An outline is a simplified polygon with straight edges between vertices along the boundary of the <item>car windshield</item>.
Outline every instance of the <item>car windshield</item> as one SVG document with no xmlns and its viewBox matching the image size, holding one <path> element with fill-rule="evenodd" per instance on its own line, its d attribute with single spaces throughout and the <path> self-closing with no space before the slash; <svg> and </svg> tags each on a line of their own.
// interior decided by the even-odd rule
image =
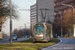
<svg viewBox="0 0 75 50">
<path fill-rule="evenodd" d="M 16 35 L 12 35 L 12 37 L 16 37 Z"/>
</svg>

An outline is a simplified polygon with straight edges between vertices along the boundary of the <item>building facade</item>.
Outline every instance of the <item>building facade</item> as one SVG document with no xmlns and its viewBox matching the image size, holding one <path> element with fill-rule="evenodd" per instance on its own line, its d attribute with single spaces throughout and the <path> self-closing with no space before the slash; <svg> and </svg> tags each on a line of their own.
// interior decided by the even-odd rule
<svg viewBox="0 0 75 50">
<path fill-rule="evenodd" d="M 61 3 L 70 5 L 74 6 L 75 4 L 75 0 L 54 0 L 55 6 L 54 7 L 55 17 L 54 15 L 55 19 L 59 19 L 61 16 L 61 14 L 65 13 L 65 10 L 69 8 L 69 6 L 61 5 L 63 4 Z"/>
<path fill-rule="evenodd" d="M 39 22 L 44 22 L 43 16 L 44 17 L 45 17 L 45 22 L 49 21 L 54 22 L 54 0 L 36 0 L 36 4 L 32 5 L 30 8 L 30 21 L 31 25 L 30 23 L 31 27 L 34 23 Z M 39 9 L 43 9 L 42 12 L 41 14 L 41 10 Z M 47 10 L 46 11 L 46 9 L 47 9 Z M 43 12 L 43 15 L 42 14 Z"/>
<path fill-rule="evenodd" d="M 31 26 L 37 22 L 36 13 L 36 4 L 35 4 L 31 6 L 30 9 L 30 24 Z"/>
<path fill-rule="evenodd" d="M 37 2 L 37 12 L 38 22 L 43 22 L 44 21 L 43 16 L 45 18 L 45 23 L 48 19 L 49 20 L 52 22 L 54 21 L 54 0 L 36 0 Z M 42 13 L 41 12 L 42 9 Z M 43 13 L 43 15 L 41 14 Z"/>
<path fill-rule="evenodd" d="M 55 15 L 54 16 L 55 18 L 54 21 L 55 21 L 55 23 L 59 22 L 61 24 L 60 27 L 62 27 L 62 29 L 63 29 L 62 24 L 63 22 L 62 22 L 62 19 L 63 17 L 66 17 L 62 15 L 65 14 L 68 8 L 69 11 L 73 12 L 73 8 L 72 7 L 75 7 L 75 0 L 54 0 L 55 6 L 54 6 L 54 12 L 55 12 Z M 61 18 L 61 21 L 56 21 Z M 67 5 L 71 5 L 72 7 L 68 6 Z M 62 4 L 67 4 L 67 5 L 62 5 Z M 61 29 L 58 29 L 61 30 Z M 63 30 L 62 31 L 63 32 Z M 61 17 L 62 17 L 62 18 Z M 74 34 L 75 34 L 75 33 Z"/>
</svg>

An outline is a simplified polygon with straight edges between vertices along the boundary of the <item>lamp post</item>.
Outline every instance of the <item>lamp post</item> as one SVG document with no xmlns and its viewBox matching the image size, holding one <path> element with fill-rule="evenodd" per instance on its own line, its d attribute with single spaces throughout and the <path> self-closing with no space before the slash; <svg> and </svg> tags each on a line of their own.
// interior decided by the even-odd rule
<svg viewBox="0 0 75 50">
<path fill-rule="evenodd" d="M 29 22 L 28 22 L 26 23 L 25 24 L 25 32 L 26 34 L 27 24 L 29 24 Z"/>
<path fill-rule="evenodd" d="M 12 46 L 12 4 L 11 0 L 10 1 L 10 46 Z"/>
<path fill-rule="evenodd" d="M 26 32 L 26 22 L 25 24 L 25 34 Z"/>
<path fill-rule="evenodd" d="M 61 39 L 62 37 L 62 13 L 63 12 L 59 11 L 61 15 Z"/>
<path fill-rule="evenodd" d="M 61 35 L 60 35 L 62 39 L 62 12 L 58 10 L 60 14 L 61 18 Z"/>
<path fill-rule="evenodd" d="M 74 36 L 75 38 L 75 15 L 74 14 L 75 14 L 74 10 L 75 11 L 74 7 L 71 5 L 65 4 L 61 4 L 67 6 L 72 7 L 73 11 L 73 29 Z"/>
</svg>

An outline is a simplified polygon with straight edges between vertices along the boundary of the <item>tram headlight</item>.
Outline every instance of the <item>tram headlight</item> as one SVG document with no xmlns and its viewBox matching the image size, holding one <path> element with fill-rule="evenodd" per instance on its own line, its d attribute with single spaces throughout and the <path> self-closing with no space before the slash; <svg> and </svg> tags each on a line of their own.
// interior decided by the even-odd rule
<svg viewBox="0 0 75 50">
<path fill-rule="evenodd" d="M 44 36 L 44 34 L 43 34 L 39 36 Z"/>
<path fill-rule="evenodd" d="M 35 36 L 36 38 L 36 35 Z"/>
</svg>

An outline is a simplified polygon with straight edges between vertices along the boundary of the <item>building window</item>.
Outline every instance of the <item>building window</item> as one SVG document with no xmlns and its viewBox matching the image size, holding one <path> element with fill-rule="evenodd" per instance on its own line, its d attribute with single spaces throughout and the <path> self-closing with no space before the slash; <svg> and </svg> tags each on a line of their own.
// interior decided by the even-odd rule
<svg viewBox="0 0 75 50">
<path fill-rule="evenodd" d="M 56 1 L 57 0 L 55 0 L 55 1 Z"/>
<path fill-rule="evenodd" d="M 65 11 L 65 9 L 63 13 L 67 12 Z"/>
<path fill-rule="evenodd" d="M 56 13 L 53 14 L 56 15 Z"/>
<path fill-rule="evenodd" d="M 75 6 L 75 1 L 74 4 Z"/>
<path fill-rule="evenodd" d="M 69 9 L 69 13 L 70 12 L 73 10 Z"/>
<path fill-rule="evenodd" d="M 59 14 L 61 14 L 61 11 L 59 11 Z"/>
</svg>

